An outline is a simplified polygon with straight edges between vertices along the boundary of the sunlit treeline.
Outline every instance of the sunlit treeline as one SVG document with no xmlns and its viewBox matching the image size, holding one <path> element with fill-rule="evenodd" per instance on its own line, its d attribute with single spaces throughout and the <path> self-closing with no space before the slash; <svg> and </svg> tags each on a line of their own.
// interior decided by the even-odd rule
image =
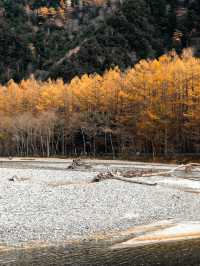
<svg viewBox="0 0 200 266">
<path fill-rule="evenodd" d="M 0 87 L 0 155 L 43 156 L 86 154 L 90 155 L 111 154 L 115 156 L 119 154 L 136 154 L 143 153 L 162 154 L 166 155 L 176 153 L 200 153 L 200 59 L 194 58 L 190 50 L 185 50 L 180 57 L 173 52 L 163 56 L 156 60 L 143 60 L 133 67 L 125 72 L 121 72 L 118 68 L 111 69 L 102 76 L 97 74 L 76 77 L 67 85 L 61 80 L 41 82 L 31 78 L 18 84 L 11 80 L 7 85 Z"/>
</svg>

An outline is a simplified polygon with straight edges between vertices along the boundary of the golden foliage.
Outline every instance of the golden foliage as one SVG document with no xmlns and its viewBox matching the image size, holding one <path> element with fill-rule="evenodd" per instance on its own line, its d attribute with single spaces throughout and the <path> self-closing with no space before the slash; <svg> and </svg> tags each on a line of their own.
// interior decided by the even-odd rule
<svg viewBox="0 0 200 266">
<path fill-rule="evenodd" d="M 193 57 L 191 50 L 185 50 L 180 57 L 173 52 L 154 60 L 142 60 L 132 68 L 123 73 L 119 68 L 110 69 L 101 76 L 97 74 L 88 75 L 86 74 L 81 77 L 76 77 L 68 84 L 64 84 L 63 80 L 41 82 L 34 79 L 23 80 L 18 84 L 11 80 L 5 87 L 0 86 L 0 116 L 9 118 L 26 113 L 31 114 L 32 119 L 48 112 L 54 112 L 56 117 L 51 117 L 51 121 L 57 122 L 64 121 L 63 127 L 65 130 L 84 129 L 85 134 L 97 134 L 100 132 L 108 132 L 114 134 L 119 141 L 117 145 L 123 145 L 130 139 L 137 143 L 134 149 L 143 151 L 149 150 L 155 152 L 173 152 L 190 149 L 197 152 L 196 147 L 200 147 L 198 144 L 200 140 L 200 121 L 199 117 L 200 105 L 200 59 Z M 4 122 L 8 124 L 7 120 Z"/>
</svg>

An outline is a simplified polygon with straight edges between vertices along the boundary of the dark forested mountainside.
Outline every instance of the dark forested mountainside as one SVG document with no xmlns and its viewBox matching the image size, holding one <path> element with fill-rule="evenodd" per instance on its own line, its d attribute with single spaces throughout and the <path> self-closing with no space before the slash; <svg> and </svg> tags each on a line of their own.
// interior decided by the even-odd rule
<svg viewBox="0 0 200 266">
<path fill-rule="evenodd" d="M 0 82 L 4 83 L 11 79 L 18 81 L 33 74 L 37 78 L 42 80 L 60 77 L 67 81 L 77 75 L 96 72 L 101 73 L 113 66 L 117 65 L 123 70 L 143 58 L 154 58 L 173 48 L 179 51 L 188 46 L 193 46 L 196 50 L 197 54 L 200 47 L 200 1 L 194 0 L 82 0 L 0 0 Z"/>
</svg>

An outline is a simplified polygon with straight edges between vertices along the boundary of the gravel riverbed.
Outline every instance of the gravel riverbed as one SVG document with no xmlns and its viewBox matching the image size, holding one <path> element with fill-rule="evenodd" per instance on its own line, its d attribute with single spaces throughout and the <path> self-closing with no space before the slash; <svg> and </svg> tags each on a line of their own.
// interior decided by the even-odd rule
<svg viewBox="0 0 200 266">
<path fill-rule="evenodd" d="M 147 224 L 161 220 L 172 219 L 195 221 L 200 221 L 200 181 L 189 181 L 185 180 L 182 184 L 179 179 L 175 179 L 163 177 L 154 177 L 150 179 L 159 182 L 157 186 L 148 186 L 129 183 L 113 180 L 108 180 L 97 183 L 88 183 L 101 171 L 107 171 L 107 169 L 123 169 L 144 168 L 166 170 L 171 169 L 174 165 L 151 164 L 117 161 L 87 161 L 92 167 L 91 169 L 67 170 L 70 160 L 60 160 L 36 160 L 32 161 L 14 160 L 10 161 L 2 160 L 0 164 L 0 245 L 17 246 L 35 242 L 56 243 L 62 243 L 62 241 L 82 239 L 94 236 L 96 234 L 104 234 L 128 229 L 137 225 Z M 8 180 L 15 175 L 19 178 L 12 181 Z M 196 190 L 192 191 L 193 185 Z"/>
</svg>

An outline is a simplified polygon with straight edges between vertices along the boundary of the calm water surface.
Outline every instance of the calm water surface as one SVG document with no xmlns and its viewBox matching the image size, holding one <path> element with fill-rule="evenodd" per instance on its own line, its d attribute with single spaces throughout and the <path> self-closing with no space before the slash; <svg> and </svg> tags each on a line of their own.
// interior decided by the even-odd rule
<svg viewBox="0 0 200 266">
<path fill-rule="evenodd" d="M 12 265 L 27 266 L 31 265 L 35 266 L 64 265 L 73 265 L 77 266 L 86 265 L 90 266 L 105 265 L 109 266 L 120 265 L 143 266 L 154 266 L 158 265 L 165 266 L 177 265 L 184 266 L 196 266 L 200 265 L 200 239 L 196 240 L 188 240 L 182 242 L 159 244 L 148 246 L 116 250 L 111 250 L 109 244 L 103 243 L 99 244 L 91 243 L 86 243 L 74 246 L 73 245 L 62 247 L 23 251 L 18 251 L 0 254 L 0 265 Z"/>
</svg>

